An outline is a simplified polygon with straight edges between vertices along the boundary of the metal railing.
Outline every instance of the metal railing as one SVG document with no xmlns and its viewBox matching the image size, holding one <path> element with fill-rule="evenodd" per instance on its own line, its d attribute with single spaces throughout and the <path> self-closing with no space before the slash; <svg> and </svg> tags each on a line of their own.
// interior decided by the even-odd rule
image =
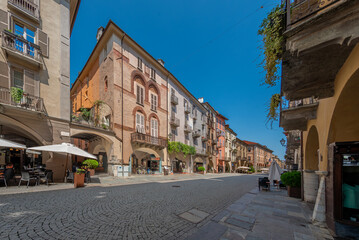
<svg viewBox="0 0 359 240">
<path fill-rule="evenodd" d="M 167 147 L 167 139 L 157 138 L 159 137 L 154 137 L 150 135 L 141 133 L 132 133 L 131 136 L 131 141 L 137 143 L 143 143 L 152 145 L 162 147 L 162 148 Z"/>
<path fill-rule="evenodd" d="M 175 104 L 176 106 L 178 103 L 178 97 L 173 94 L 171 94 L 171 103 Z"/>
<path fill-rule="evenodd" d="M 313 104 L 318 103 L 319 99 L 317 98 L 311 97 L 298 100 L 291 101 L 286 99 L 284 98 L 286 97 L 282 97 L 281 104 L 281 110 L 284 110 L 293 109 L 304 106 Z"/>
<path fill-rule="evenodd" d="M 195 138 L 197 138 L 201 136 L 201 131 L 199 130 L 194 130 L 192 133 L 192 137 Z"/>
<path fill-rule="evenodd" d="M 37 19 L 39 19 L 39 6 L 32 1 L 34 0 L 8 0 L 8 4 L 9 3 L 13 5 L 30 15 L 36 18 Z"/>
<path fill-rule="evenodd" d="M 184 131 L 188 133 L 192 131 L 192 127 L 190 125 L 186 124 L 185 123 L 184 130 Z"/>
<path fill-rule="evenodd" d="M 17 52 L 25 56 L 33 59 L 39 62 L 41 61 L 41 51 L 39 46 L 25 39 L 21 36 L 19 36 L 10 32 L 6 30 L 3 30 L 2 35 L 2 47 L 5 48 L 9 49 L 12 51 Z"/>
<path fill-rule="evenodd" d="M 171 115 L 170 122 L 171 125 L 176 126 L 178 127 L 180 124 L 180 120 L 173 115 Z"/>
<path fill-rule="evenodd" d="M 19 100 L 15 99 L 11 94 L 11 90 L 6 88 L 0 87 L 0 103 L 2 104 L 14 106 L 23 109 L 40 112 L 47 114 L 45 109 L 43 100 L 41 97 L 37 97 L 24 92 L 22 98 Z"/>
<path fill-rule="evenodd" d="M 316 0 L 286 0 L 287 27 L 288 26 L 298 22 L 310 16 L 315 13 L 328 7 L 334 3 L 340 1 L 338 0 L 328 0 L 324 1 Z"/>
<path fill-rule="evenodd" d="M 97 128 L 100 128 L 104 130 L 112 130 L 112 127 L 110 122 L 104 122 L 103 119 L 101 120 L 94 119 L 93 115 L 88 118 L 84 117 L 81 113 L 73 113 L 71 116 L 71 122 L 79 124 Z"/>
<path fill-rule="evenodd" d="M 186 113 L 190 113 L 191 111 L 191 110 L 190 106 L 186 105 L 184 107 L 184 112 Z"/>
</svg>

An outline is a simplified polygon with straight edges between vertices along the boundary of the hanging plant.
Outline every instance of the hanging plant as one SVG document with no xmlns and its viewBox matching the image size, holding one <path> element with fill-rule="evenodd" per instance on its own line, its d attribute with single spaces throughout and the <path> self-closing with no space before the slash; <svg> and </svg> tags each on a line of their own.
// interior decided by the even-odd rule
<svg viewBox="0 0 359 240">
<path fill-rule="evenodd" d="M 257 33 L 262 36 L 263 46 L 264 59 L 262 63 L 266 75 L 263 83 L 271 87 L 276 85 L 279 78 L 278 71 L 278 67 L 281 62 L 283 53 L 284 45 L 284 38 L 283 33 L 285 29 L 285 16 L 284 5 L 280 4 L 271 11 L 268 15 L 262 22 Z"/>
<path fill-rule="evenodd" d="M 84 120 L 88 122 L 89 121 L 91 116 L 91 112 L 87 109 L 83 107 L 80 108 L 81 115 Z"/>
<path fill-rule="evenodd" d="M 270 123 L 272 129 L 272 126 L 273 122 L 278 120 L 279 113 L 278 112 L 279 107 L 281 102 L 281 99 L 280 94 L 273 94 L 270 100 L 269 106 L 267 110 L 267 123 Z"/>
<path fill-rule="evenodd" d="M 168 150 L 169 154 L 176 153 L 176 154 L 181 152 L 184 155 L 185 159 L 187 155 L 195 155 L 196 153 L 196 149 L 192 146 L 187 145 L 180 142 L 178 142 L 168 141 Z"/>
<path fill-rule="evenodd" d="M 20 88 L 15 87 L 11 87 L 11 96 L 14 102 L 16 103 L 20 103 L 20 102 L 23 97 L 23 90 Z"/>
<path fill-rule="evenodd" d="M 101 100 L 96 100 L 93 104 L 95 113 L 94 116 L 94 122 L 95 126 L 99 126 L 100 122 L 100 116 L 101 106 L 105 103 Z"/>
</svg>

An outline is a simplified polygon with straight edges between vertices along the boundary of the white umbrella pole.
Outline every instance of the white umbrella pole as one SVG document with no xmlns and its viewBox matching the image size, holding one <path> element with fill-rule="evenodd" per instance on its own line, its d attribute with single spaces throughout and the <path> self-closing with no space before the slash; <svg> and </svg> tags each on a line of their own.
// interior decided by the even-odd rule
<svg viewBox="0 0 359 240">
<path fill-rule="evenodd" d="M 67 169 L 68 155 L 69 155 L 67 152 L 67 156 L 65 164 L 65 181 L 66 179 L 66 173 Z"/>
</svg>

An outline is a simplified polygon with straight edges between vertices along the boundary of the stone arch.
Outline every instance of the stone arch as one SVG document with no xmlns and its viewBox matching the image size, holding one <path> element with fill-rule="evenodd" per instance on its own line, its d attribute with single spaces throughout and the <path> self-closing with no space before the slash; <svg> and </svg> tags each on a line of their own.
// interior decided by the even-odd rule
<svg viewBox="0 0 359 240">
<path fill-rule="evenodd" d="M 358 68 L 348 80 L 340 93 L 334 109 L 329 128 L 328 134 L 327 145 L 334 142 L 355 141 L 359 141 L 359 126 L 358 122 L 359 116 L 359 98 L 356 96 L 359 91 L 359 70 Z"/>
<path fill-rule="evenodd" d="M 0 115 L 0 124 L 6 126 L 6 125 L 11 126 L 17 129 L 21 129 L 22 133 L 28 137 L 34 140 L 37 144 L 42 145 L 46 145 L 47 143 L 47 142 L 41 135 L 31 128 L 24 124 L 8 116 L 1 114 Z"/>
<path fill-rule="evenodd" d="M 318 155 L 319 143 L 319 139 L 318 132 L 316 126 L 313 125 L 310 129 L 308 133 L 305 151 L 305 155 L 304 168 L 306 170 L 317 171 L 319 167 Z"/>
</svg>

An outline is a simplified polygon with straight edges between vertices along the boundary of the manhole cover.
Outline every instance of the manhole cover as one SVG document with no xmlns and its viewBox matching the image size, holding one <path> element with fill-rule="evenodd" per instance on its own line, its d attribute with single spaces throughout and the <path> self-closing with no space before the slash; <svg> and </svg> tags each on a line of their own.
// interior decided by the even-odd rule
<svg viewBox="0 0 359 240">
<path fill-rule="evenodd" d="M 172 187 L 179 188 L 181 186 L 177 185 L 172 185 Z"/>
</svg>

